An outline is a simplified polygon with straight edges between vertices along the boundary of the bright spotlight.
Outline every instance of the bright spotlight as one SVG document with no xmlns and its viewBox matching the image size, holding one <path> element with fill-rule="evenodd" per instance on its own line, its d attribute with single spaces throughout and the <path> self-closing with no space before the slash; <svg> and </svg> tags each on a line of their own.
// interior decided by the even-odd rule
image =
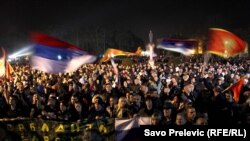
<svg viewBox="0 0 250 141">
<path fill-rule="evenodd" d="M 28 56 L 32 54 L 32 47 L 34 47 L 30 45 L 30 46 L 25 47 L 22 49 L 8 56 L 10 57 L 7 57 L 13 59 L 24 56 Z"/>
<path fill-rule="evenodd" d="M 62 58 L 61 54 L 60 56 L 59 54 L 57 57 L 58 60 L 61 60 Z"/>
</svg>

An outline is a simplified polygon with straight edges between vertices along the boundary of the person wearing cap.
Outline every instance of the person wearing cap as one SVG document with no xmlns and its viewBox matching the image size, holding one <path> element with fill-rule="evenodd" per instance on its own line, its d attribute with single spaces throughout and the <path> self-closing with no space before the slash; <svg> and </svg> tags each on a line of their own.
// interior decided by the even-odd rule
<svg viewBox="0 0 250 141">
<path fill-rule="evenodd" d="M 163 111 L 162 124 L 165 125 L 172 125 L 174 121 L 174 117 L 173 119 L 174 115 L 174 110 L 173 112 L 174 108 L 174 107 L 171 102 L 165 102 L 163 107 Z"/>
</svg>

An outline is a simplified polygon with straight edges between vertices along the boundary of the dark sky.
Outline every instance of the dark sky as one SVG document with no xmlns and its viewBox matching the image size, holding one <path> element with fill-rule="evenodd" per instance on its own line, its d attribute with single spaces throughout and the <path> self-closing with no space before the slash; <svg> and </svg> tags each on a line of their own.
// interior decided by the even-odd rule
<svg viewBox="0 0 250 141">
<path fill-rule="evenodd" d="M 155 0 L 150 1 L 146 0 L 63 0 L 6 0 L 0 3 L 0 45 L 11 51 L 22 47 L 27 44 L 29 32 L 36 31 L 45 32 L 50 28 L 54 34 L 66 34 L 71 30 L 77 30 L 83 27 L 94 26 L 101 26 L 115 28 L 119 28 L 132 31 L 136 35 L 147 42 L 148 38 L 148 33 L 150 29 L 154 32 L 154 38 L 166 37 L 175 34 L 181 34 L 188 37 L 190 36 L 205 35 L 209 27 L 218 27 L 233 31 L 240 28 L 240 29 L 249 28 L 250 22 L 250 7 L 249 0 L 211 0 L 207 1 L 201 0 L 167 0 L 163 1 Z"/>
</svg>

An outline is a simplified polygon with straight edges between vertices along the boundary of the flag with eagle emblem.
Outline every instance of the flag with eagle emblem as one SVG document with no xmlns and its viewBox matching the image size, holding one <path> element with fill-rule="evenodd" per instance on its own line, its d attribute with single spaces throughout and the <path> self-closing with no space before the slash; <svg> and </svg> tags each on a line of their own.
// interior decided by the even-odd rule
<svg viewBox="0 0 250 141">
<path fill-rule="evenodd" d="M 213 54 L 215 54 L 224 58 L 234 57 L 240 53 L 245 53 L 247 52 L 248 44 L 243 40 L 239 38 L 239 37 L 232 33 L 223 29 L 215 28 L 211 28 L 209 32 L 208 44 L 207 51 Z"/>
</svg>

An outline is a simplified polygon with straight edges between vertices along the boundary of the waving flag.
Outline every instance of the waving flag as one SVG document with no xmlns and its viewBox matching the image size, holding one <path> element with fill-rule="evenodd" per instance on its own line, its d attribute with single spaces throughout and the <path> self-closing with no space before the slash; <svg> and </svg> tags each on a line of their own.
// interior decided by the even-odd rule
<svg viewBox="0 0 250 141">
<path fill-rule="evenodd" d="M 84 64 L 94 62 L 96 59 L 96 57 L 87 53 L 83 51 L 79 48 L 66 42 L 57 39 L 41 33 L 33 33 L 31 37 L 32 41 L 35 45 L 34 48 L 34 52 L 31 58 L 31 63 L 34 68 L 48 73 L 58 73 L 73 72 L 77 70 L 78 68 Z"/>
<path fill-rule="evenodd" d="M 138 117 L 140 118 L 124 119 L 115 119 L 115 129 L 116 141 L 136 141 L 140 140 L 140 128 L 139 130 L 140 125 L 150 125 L 150 117 Z"/>
<path fill-rule="evenodd" d="M 16 76 L 16 74 L 13 68 L 9 62 L 6 62 L 6 69 L 5 74 L 6 72 L 5 76 L 6 74 L 6 79 L 11 80 L 15 79 L 13 78 L 12 75 L 13 72 Z"/>
<path fill-rule="evenodd" d="M 102 57 L 101 62 L 105 62 L 109 61 L 112 57 L 119 56 L 129 56 L 140 55 L 142 51 L 140 47 L 139 46 L 136 52 L 128 52 L 116 49 L 111 48 L 107 49 L 103 56 L 103 59 Z"/>
<path fill-rule="evenodd" d="M 209 52 L 225 58 L 233 57 L 234 56 L 247 51 L 247 43 L 241 39 L 237 36 L 230 32 L 222 29 L 215 28 L 211 28 L 209 33 L 208 46 L 207 51 Z"/>
<path fill-rule="evenodd" d="M 197 41 L 193 39 L 163 39 L 157 46 L 157 48 L 171 51 L 178 52 L 182 54 L 187 56 L 190 55 L 194 54 L 195 52 L 195 46 L 197 46 Z"/>
<path fill-rule="evenodd" d="M 246 76 L 243 76 L 239 81 L 225 89 L 224 92 L 227 90 L 232 90 L 233 94 L 233 99 L 234 99 L 237 104 L 238 102 L 240 97 L 240 93 L 243 85 L 244 85 L 244 81 L 246 78 Z"/>
<path fill-rule="evenodd" d="M 0 77 L 5 78 L 8 80 L 11 80 L 12 78 L 11 74 L 14 73 L 15 73 L 13 68 L 12 67 L 6 60 L 6 50 L 5 52 L 4 48 L 2 48 L 2 54 L 3 54 L 1 58 L 0 59 Z"/>
</svg>

